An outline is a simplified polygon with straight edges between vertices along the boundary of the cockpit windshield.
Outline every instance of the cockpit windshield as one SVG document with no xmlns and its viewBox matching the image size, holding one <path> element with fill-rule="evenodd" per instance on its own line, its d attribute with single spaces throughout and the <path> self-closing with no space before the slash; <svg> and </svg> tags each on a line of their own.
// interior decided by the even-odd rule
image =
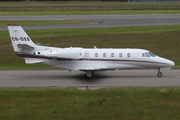
<svg viewBox="0 0 180 120">
<path fill-rule="evenodd" d="M 151 52 L 148 52 L 150 56 L 155 57 L 157 56 Z"/>
<path fill-rule="evenodd" d="M 150 57 L 151 56 L 147 53 L 145 53 L 146 57 Z"/>
<path fill-rule="evenodd" d="M 142 57 L 156 57 L 156 55 L 151 52 L 144 52 L 146 53 L 142 53 Z"/>
</svg>

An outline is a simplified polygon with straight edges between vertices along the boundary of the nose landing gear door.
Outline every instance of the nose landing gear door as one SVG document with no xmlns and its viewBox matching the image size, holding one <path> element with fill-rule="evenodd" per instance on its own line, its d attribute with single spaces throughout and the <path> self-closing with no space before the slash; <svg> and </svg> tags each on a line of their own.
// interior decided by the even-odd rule
<svg viewBox="0 0 180 120">
<path fill-rule="evenodd" d="M 90 57 L 90 55 L 89 51 L 85 51 L 84 54 L 84 60 L 87 60 L 88 61 Z"/>
</svg>

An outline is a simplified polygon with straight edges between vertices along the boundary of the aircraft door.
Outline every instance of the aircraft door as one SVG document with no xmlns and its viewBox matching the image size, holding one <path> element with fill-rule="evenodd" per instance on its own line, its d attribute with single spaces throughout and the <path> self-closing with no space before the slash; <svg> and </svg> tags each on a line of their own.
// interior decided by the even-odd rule
<svg viewBox="0 0 180 120">
<path fill-rule="evenodd" d="M 89 60 L 90 56 L 90 55 L 89 51 L 85 51 L 84 54 L 84 60 Z"/>
</svg>

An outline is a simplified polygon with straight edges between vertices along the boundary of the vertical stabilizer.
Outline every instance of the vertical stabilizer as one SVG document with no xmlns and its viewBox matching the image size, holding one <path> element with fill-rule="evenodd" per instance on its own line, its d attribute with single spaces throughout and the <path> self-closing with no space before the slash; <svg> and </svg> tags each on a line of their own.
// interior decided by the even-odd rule
<svg viewBox="0 0 180 120">
<path fill-rule="evenodd" d="M 34 44 L 30 38 L 23 29 L 20 25 L 16 24 L 8 24 L 8 28 L 9 32 L 13 47 L 15 52 L 23 52 L 25 50 L 30 49 L 34 49 L 38 46 L 35 44 Z"/>
</svg>

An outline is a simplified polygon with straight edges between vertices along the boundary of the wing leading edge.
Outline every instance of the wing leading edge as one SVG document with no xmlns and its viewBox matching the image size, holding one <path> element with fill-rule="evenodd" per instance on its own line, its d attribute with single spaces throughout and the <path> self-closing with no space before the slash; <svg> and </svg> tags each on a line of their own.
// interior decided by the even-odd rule
<svg viewBox="0 0 180 120">
<path fill-rule="evenodd" d="M 96 67 L 83 68 L 79 69 L 79 71 L 87 71 L 98 70 L 96 71 L 105 70 L 109 70 L 111 68 L 107 66 L 94 66 Z"/>
</svg>

